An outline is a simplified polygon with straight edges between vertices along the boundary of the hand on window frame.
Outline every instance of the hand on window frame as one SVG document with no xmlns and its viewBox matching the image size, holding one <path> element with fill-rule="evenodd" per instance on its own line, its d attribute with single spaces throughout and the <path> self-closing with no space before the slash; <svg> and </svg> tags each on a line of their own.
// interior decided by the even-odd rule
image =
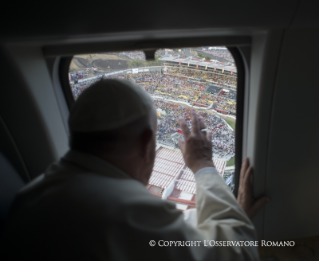
<svg viewBox="0 0 319 261">
<path fill-rule="evenodd" d="M 257 213 L 267 202 L 271 200 L 268 196 L 263 196 L 257 199 L 254 198 L 253 195 L 252 185 L 250 181 L 252 175 L 253 169 L 249 162 L 248 158 L 245 158 L 242 164 L 240 175 L 239 186 L 237 200 L 238 204 L 242 207 L 249 218 L 252 219 Z"/>
</svg>

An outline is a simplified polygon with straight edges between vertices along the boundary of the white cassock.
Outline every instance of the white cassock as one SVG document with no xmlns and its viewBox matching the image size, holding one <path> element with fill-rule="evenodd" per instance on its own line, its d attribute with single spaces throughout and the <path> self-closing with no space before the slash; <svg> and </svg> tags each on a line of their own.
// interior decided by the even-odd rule
<svg viewBox="0 0 319 261">
<path fill-rule="evenodd" d="M 22 256 L 24 260 L 186 260 L 258 260 L 257 246 L 242 246 L 244 241 L 256 241 L 256 235 L 253 225 L 215 168 L 205 168 L 198 171 L 195 176 L 197 187 L 196 205 L 197 211 L 186 211 L 185 215 L 175 208 L 175 204 L 152 195 L 142 184 L 106 162 L 94 156 L 71 150 L 57 163 L 52 164 L 45 173 L 26 186 L 17 196 L 13 206 L 11 219 L 7 230 L 4 235 L 3 253 L 12 260 L 18 260 Z M 235 247 L 219 241 L 232 241 Z M 155 246 L 150 246 L 151 239 L 155 242 Z M 217 241 L 226 246 L 216 246 Z"/>
</svg>

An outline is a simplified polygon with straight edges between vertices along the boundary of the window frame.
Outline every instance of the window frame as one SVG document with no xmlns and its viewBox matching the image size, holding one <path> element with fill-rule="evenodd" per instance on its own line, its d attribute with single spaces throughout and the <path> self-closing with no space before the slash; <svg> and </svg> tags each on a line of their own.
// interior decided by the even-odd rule
<svg viewBox="0 0 319 261">
<path fill-rule="evenodd" d="M 228 47 L 226 46 L 232 55 L 236 65 L 237 71 L 237 86 L 236 109 L 236 122 L 235 127 L 236 125 L 235 138 L 235 169 L 234 182 L 235 184 L 233 193 L 237 199 L 239 185 L 240 171 L 242 163 L 243 157 L 243 139 L 244 135 L 243 131 L 244 123 L 244 108 L 245 86 L 245 71 L 244 58 L 241 54 L 237 47 Z"/>
<path fill-rule="evenodd" d="M 69 56 L 65 57 L 62 57 L 60 61 L 59 68 L 59 77 L 63 93 L 69 110 L 71 109 L 72 105 L 75 101 L 71 90 L 68 76 L 69 72 L 69 67 L 73 58 L 73 56 Z"/>
<path fill-rule="evenodd" d="M 237 70 L 237 88 L 236 113 L 236 117 L 235 144 L 235 171 L 233 183 L 234 183 L 234 188 L 233 193 L 237 199 L 239 185 L 240 171 L 242 163 L 243 157 L 243 141 L 244 137 L 243 132 L 244 128 L 244 124 L 245 82 L 246 69 L 244 61 L 245 57 L 241 53 L 238 46 L 229 46 L 221 44 L 214 44 L 209 46 L 225 46 L 233 57 Z M 72 105 L 75 101 L 70 87 L 68 75 L 69 71 L 69 67 L 74 55 L 72 56 L 65 56 L 60 59 L 59 66 L 59 77 L 63 93 L 69 110 L 71 109 Z M 181 47 L 177 45 L 175 46 L 169 46 L 166 48 L 174 48 Z M 101 52 L 110 52 L 113 50 L 107 50 L 108 48 Z M 164 47 L 160 46 L 153 49 L 161 49 Z M 140 50 L 136 49 L 136 51 L 144 51 Z M 205 46 L 208 46 L 207 43 L 205 43 Z M 201 46 L 199 43 L 197 46 Z M 128 52 L 130 49 L 128 47 Z M 181 46 L 183 47 L 187 45 Z M 119 50 L 116 51 L 120 52 Z"/>
</svg>

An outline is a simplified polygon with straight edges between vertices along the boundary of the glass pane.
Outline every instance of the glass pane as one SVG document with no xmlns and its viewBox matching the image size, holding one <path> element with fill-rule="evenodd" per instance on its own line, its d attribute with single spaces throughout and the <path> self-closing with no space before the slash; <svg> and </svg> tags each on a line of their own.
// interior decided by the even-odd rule
<svg viewBox="0 0 319 261">
<path fill-rule="evenodd" d="M 175 202 L 178 209 L 183 210 L 195 207 L 196 187 L 193 173 L 186 167 L 178 146 L 178 141 L 182 136 L 177 120 L 179 116 L 185 117 L 190 127 L 190 110 L 195 109 L 204 119 L 206 126 L 213 131 L 213 160 L 218 171 L 232 190 L 234 189 L 235 155 L 235 126 L 236 116 L 237 70 L 232 56 L 226 47 L 198 47 L 200 48 L 161 49 L 156 52 L 154 61 L 146 61 L 144 52 L 138 51 L 133 51 L 91 54 L 74 56 L 70 66 L 69 76 L 70 84 L 74 99 L 77 99 L 83 90 L 102 78 L 107 79 L 113 78 L 130 80 L 140 86 L 152 96 L 157 110 L 158 120 L 156 156 L 154 168 L 147 187 L 152 194 Z"/>
</svg>

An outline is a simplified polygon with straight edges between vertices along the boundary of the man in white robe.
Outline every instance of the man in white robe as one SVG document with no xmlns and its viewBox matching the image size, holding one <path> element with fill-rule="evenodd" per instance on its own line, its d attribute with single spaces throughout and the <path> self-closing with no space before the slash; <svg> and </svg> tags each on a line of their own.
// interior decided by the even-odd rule
<svg viewBox="0 0 319 261">
<path fill-rule="evenodd" d="M 73 106 L 70 112 L 69 124 L 71 149 L 57 162 L 52 164 L 43 175 L 34 180 L 20 191 L 14 202 L 8 227 L 3 237 L 1 255 L 3 260 L 162 260 L 258 260 L 255 231 L 250 219 L 267 200 L 265 197 L 256 201 L 252 197 L 249 181 L 251 173 L 248 160 L 243 161 L 239 191 L 237 200 L 215 168 L 212 159 L 211 133 L 204 134 L 200 129 L 206 129 L 202 121 L 193 111 L 192 118 L 192 131 L 189 130 L 183 118 L 179 121 L 185 140 L 179 142 L 186 164 L 194 173 L 197 187 L 196 210 L 183 213 L 177 210 L 174 204 L 151 195 L 145 187 L 151 174 L 155 157 L 156 111 L 151 98 L 142 88 L 126 81 L 112 80 L 102 80 L 83 92 Z"/>
</svg>

